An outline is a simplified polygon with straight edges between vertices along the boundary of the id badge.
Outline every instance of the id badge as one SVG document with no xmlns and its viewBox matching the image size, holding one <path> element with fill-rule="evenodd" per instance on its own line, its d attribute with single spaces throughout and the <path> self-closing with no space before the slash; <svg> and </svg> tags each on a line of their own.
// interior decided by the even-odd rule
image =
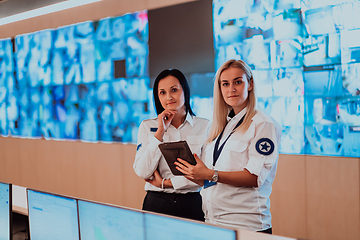
<svg viewBox="0 0 360 240">
<path fill-rule="evenodd" d="M 212 186 L 217 184 L 217 182 L 213 182 L 208 180 L 204 180 L 204 187 L 203 185 L 204 189 L 205 189 Z"/>
</svg>

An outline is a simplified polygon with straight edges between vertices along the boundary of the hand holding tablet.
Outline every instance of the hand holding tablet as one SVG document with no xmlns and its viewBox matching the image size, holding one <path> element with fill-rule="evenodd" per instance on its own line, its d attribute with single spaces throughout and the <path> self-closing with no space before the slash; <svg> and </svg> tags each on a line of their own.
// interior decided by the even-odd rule
<svg viewBox="0 0 360 240">
<path fill-rule="evenodd" d="M 186 161 L 192 165 L 196 165 L 196 161 L 186 141 L 181 141 L 177 142 L 170 142 L 159 144 L 159 148 L 165 158 L 165 159 L 169 166 L 171 171 L 174 175 L 185 175 L 176 169 L 176 165 L 173 163 L 177 161 L 177 158 L 180 158 Z"/>
</svg>

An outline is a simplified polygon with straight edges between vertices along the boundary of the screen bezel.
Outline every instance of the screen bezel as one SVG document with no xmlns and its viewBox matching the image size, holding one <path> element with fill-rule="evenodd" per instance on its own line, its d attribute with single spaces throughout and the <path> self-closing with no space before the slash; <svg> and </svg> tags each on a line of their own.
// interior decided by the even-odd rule
<svg viewBox="0 0 360 240">
<path fill-rule="evenodd" d="M 0 182 L 0 184 L 8 185 L 9 189 L 9 200 L 8 198 L 9 204 L 9 239 L 12 240 L 13 240 L 13 235 L 12 228 L 13 230 L 12 215 L 12 184 L 10 183 Z"/>
</svg>

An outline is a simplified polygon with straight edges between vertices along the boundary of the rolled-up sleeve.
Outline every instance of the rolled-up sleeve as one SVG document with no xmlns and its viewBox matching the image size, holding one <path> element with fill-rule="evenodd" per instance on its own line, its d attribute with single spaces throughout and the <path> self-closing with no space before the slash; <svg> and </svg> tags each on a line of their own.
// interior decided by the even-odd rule
<svg viewBox="0 0 360 240">
<path fill-rule="evenodd" d="M 142 122 L 139 128 L 138 137 L 137 150 L 133 167 L 136 174 L 140 177 L 144 179 L 148 179 L 152 176 L 158 165 L 159 161 L 161 157 L 161 153 L 158 147 L 158 145 L 162 142 L 150 134 L 149 127 L 147 127 L 145 122 Z"/>
<path fill-rule="evenodd" d="M 269 122 L 261 122 L 256 128 L 255 135 L 249 147 L 249 160 L 245 168 L 251 173 L 258 176 L 258 187 L 260 187 L 268 177 L 270 174 L 274 174 L 272 170 L 275 169 L 276 170 L 279 153 L 279 149 L 280 135 L 279 129 L 273 123 Z"/>
</svg>

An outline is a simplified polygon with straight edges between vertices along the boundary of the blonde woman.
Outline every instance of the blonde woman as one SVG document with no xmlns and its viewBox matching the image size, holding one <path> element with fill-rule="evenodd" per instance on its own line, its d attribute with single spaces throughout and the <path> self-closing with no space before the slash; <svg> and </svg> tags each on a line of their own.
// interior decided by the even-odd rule
<svg viewBox="0 0 360 240">
<path fill-rule="evenodd" d="M 183 172 L 187 178 L 203 186 L 201 193 L 203 201 L 203 210 L 205 214 L 205 221 L 216 224 L 247 229 L 271 234 L 272 230 L 269 198 L 272 190 L 272 184 L 275 177 L 279 152 L 279 146 L 281 131 L 280 127 L 272 118 L 262 111 L 256 108 L 255 82 L 250 67 L 244 62 L 240 60 L 229 60 L 224 63 L 216 73 L 214 87 L 214 110 L 212 124 L 205 149 L 201 156 L 202 160 L 196 155 L 197 164 L 193 166 L 178 158 L 177 169 Z"/>
</svg>

